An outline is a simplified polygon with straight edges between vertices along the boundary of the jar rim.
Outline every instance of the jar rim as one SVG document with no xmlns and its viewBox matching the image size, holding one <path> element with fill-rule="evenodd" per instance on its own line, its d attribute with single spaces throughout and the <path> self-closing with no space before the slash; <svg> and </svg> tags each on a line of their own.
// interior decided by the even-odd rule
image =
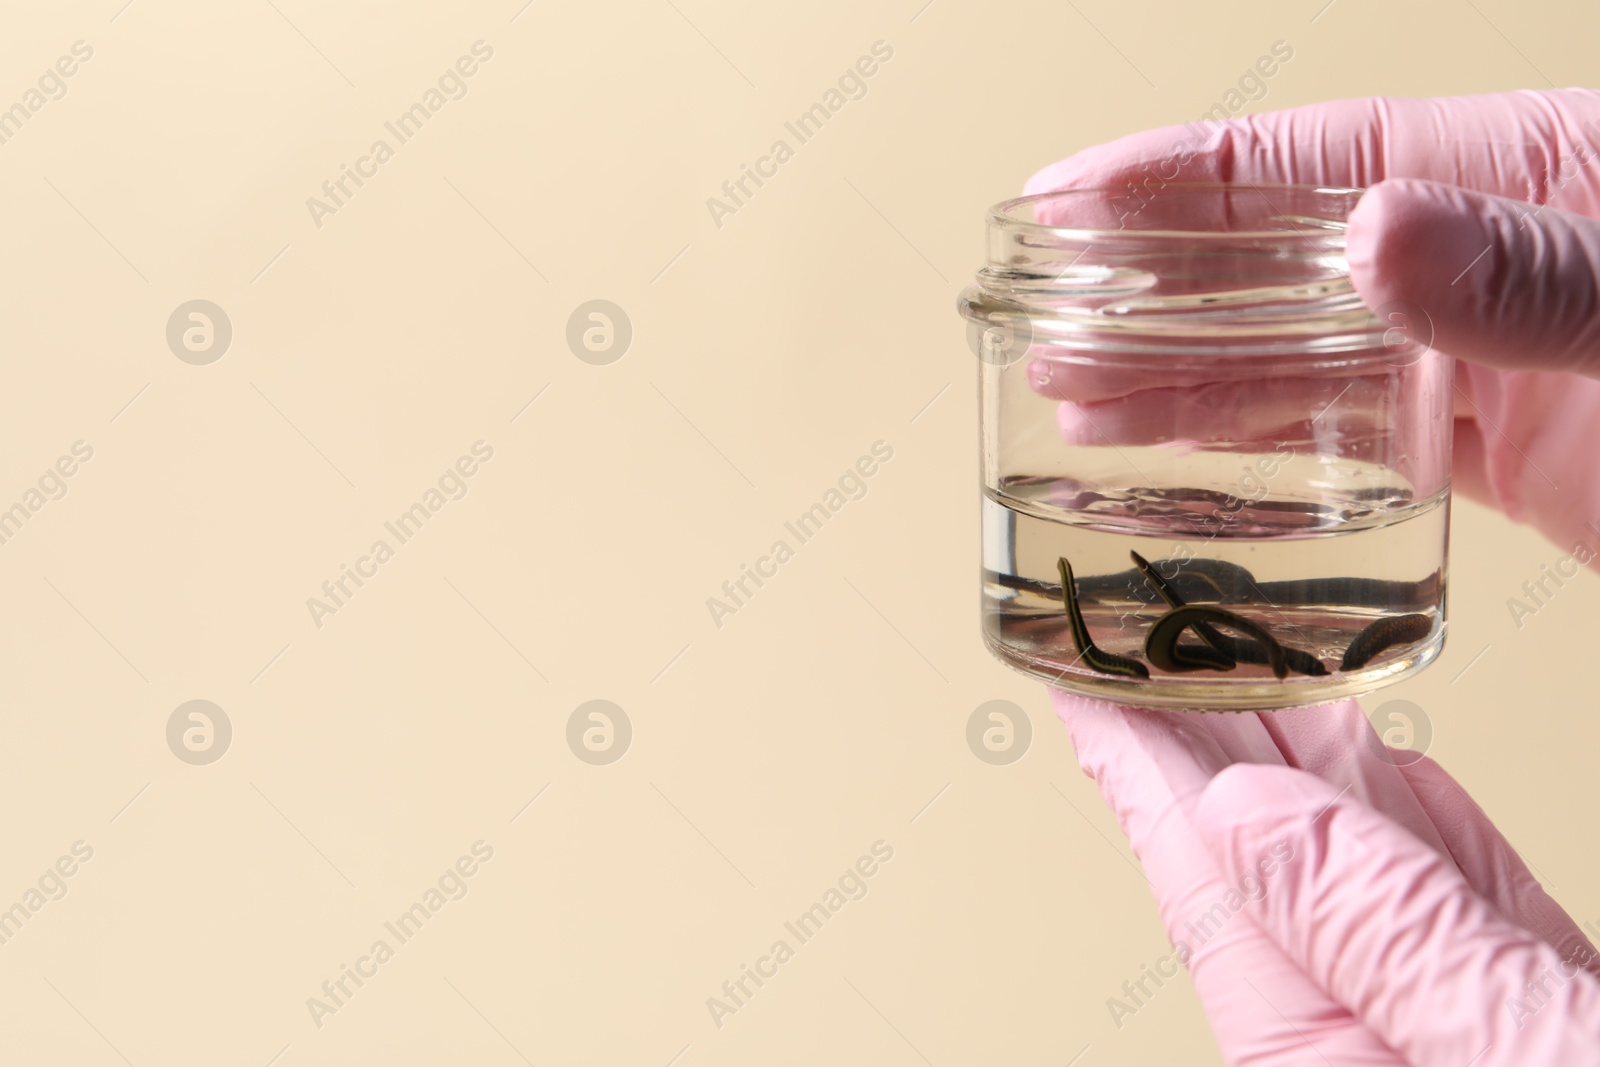
<svg viewBox="0 0 1600 1067">
<path fill-rule="evenodd" d="M 1289 358 L 1394 360 L 1391 325 L 1363 303 L 1353 286 L 1345 253 L 1349 217 L 1364 189 L 1315 184 L 1155 181 L 1121 190 L 1096 186 L 1032 194 L 995 204 L 988 213 L 986 264 L 958 300 L 958 310 L 981 332 L 998 325 L 1058 358 L 1077 350 L 1162 355 L 1267 355 Z"/>
<path fill-rule="evenodd" d="M 1142 200 L 1132 182 L 1120 189 L 1100 186 L 1060 189 L 1008 199 L 990 207 L 987 217 L 990 228 L 1018 234 L 1043 235 L 1070 241 L 1127 240 L 1146 236 L 1164 241 L 1204 242 L 1209 241 L 1302 241 L 1309 237 L 1336 237 L 1341 243 L 1348 214 L 1365 190 L 1360 188 L 1298 183 L 1267 183 L 1214 181 L 1192 182 L 1165 181 L 1151 191 L 1151 200 Z M 1074 201 L 1106 205 L 1119 197 L 1132 200 L 1140 206 L 1119 220 L 1137 219 L 1145 205 L 1159 197 L 1207 195 L 1216 197 L 1248 194 L 1259 196 L 1279 217 L 1288 220 L 1298 218 L 1315 227 L 1309 231 L 1291 225 L 1287 227 L 1240 229 L 1209 229 L 1063 226 L 1022 217 L 1024 212 L 1036 212 L 1039 206 Z M 1326 206 L 1326 213 L 1334 218 L 1320 218 L 1280 209 L 1273 202 L 1272 193 L 1297 202 L 1296 206 Z"/>
</svg>

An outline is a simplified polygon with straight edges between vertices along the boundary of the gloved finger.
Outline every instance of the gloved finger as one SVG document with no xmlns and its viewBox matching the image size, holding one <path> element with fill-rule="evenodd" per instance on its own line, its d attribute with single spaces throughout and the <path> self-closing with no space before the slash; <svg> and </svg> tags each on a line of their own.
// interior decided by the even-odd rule
<svg viewBox="0 0 1600 1067">
<path fill-rule="evenodd" d="M 1379 811 L 1450 861 L 1448 846 L 1396 762 L 1387 756 L 1358 702 L 1353 699 L 1268 713 L 1182 713 L 1125 708 L 1051 689 L 1051 699 L 1070 734 L 1082 767 L 1096 782 L 1138 856 L 1179 798 L 1189 805 L 1212 777 L 1236 762 L 1292 767 L 1318 776 L 1338 794 Z M 1200 868 L 1191 856 L 1189 875 Z"/>
<path fill-rule="evenodd" d="M 1293 853 L 1263 894 L 1245 905 L 1262 928 L 1307 974 L 1414 1067 L 1522 1067 L 1527 1064 L 1600 1065 L 1600 983 L 1576 965 L 1568 965 L 1550 944 L 1506 919 L 1472 890 L 1454 866 L 1408 831 L 1311 774 L 1286 768 L 1237 764 L 1216 775 L 1194 811 L 1194 825 L 1219 867 L 1234 879 L 1253 869 L 1264 851 L 1286 844 Z M 1280 1005 L 1290 1023 L 1313 1025 L 1319 1020 L 1289 1014 L 1295 1006 Z M 1254 981 L 1263 999 L 1274 1000 L 1275 992 Z"/>
<path fill-rule="evenodd" d="M 1127 370 L 1087 376 L 1080 367 L 1038 358 L 1028 368 L 1029 386 L 1037 395 L 1062 400 L 1057 412 L 1058 435 L 1070 447 L 1174 446 L 1173 459 L 1198 449 L 1221 452 L 1323 455 L 1336 439 L 1339 459 L 1392 471 L 1412 487 L 1443 487 L 1448 455 L 1440 448 L 1403 447 L 1400 441 L 1423 441 L 1438 431 L 1427 423 L 1432 405 L 1396 405 L 1395 398 L 1413 387 L 1405 376 L 1426 373 L 1415 365 L 1369 367 L 1367 374 L 1308 378 L 1217 373 L 1208 380 L 1170 375 L 1154 389 L 1148 376 L 1141 383 Z M 1247 460 L 1241 462 L 1236 496 L 1266 495 L 1268 486 Z M 1155 477 L 1163 456 L 1151 455 L 1134 464 L 1141 476 Z M 1134 390 L 1122 396 L 1104 395 L 1117 385 Z M 1278 457 L 1269 466 L 1275 472 L 1284 460 Z"/>
<path fill-rule="evenodd" d="M 1247 357 L 1226 361 L 1217 358 L 1201 369 L 1179 369 L 1151 366 L 1147 362 L 1119 361 L 1119 352 L 1097 352 L 1093 364 L 1073 362 L 1066 359 L 1040 357 L 1031 360 L 1027 368 L 1028 387 L 1040 395 L 1077 403 L 1090 403 L 1122 397 L 1138 391 L 1155 388 L 1186 389 L 1220 384 L 1236 386 L 1263 379 L 1269 367 L 1273 380 L 1287 383 L 1284 388 L 1305 391 L 1332 401 L 1351 377 L 1368 377 L 1380 382 L 1400 368 L 1381 362 L 1375 367 L 1351 363 L 1333 367 L 1323 361 L 1313 373 L 1297 373 L 1294 361 L 1275 358 Z M 1340 383 L 1324 393 L 1327 382 Z M 1308 404 L 1314 396 L 1306 395 Z"/>
<path fill-rule="evenodd" d="M 1473 459 L 1469 474 L 1479 481 L 1478 498 L 1501 510 L 1515 521 L 1534 525 L 1558 547 L 1571 551 L 1580 564 L 1593 561 L 1598 537 L 1594 519 L 1600 511 L 1600 471 L 1582 458 L 1592 453 L 1594 418 L 1600 410 L 1600 381 L 1564 374 L 1496 372 L 1462 363 L 1457 371 L 1472 397 L 1474 433 L 1464 436 L 1456 454 Z"/>
<path fill-rule="evenodd" d="M 1478 422 L 1482 472 L 1495 502 L 1514 520 L 1531 523 L 1564 548 L 1591 537 L 1582 527 L 1600 508 L 1600 473 L 1590 461 L 1594 413 L 1600 406 L 1600 221 L 1549 208 L 1529 215 L 1529 206 L 1424 181 L 1387 182 L 1370 190 L 1352 217 L 1349 255 L 1353 282 L 1369 305 L 1402 298 L 1421 306 L 1432 321 L 1435 346 L 1460 358 L 1457 389 Z"/>
<path fill-rule="evenodd" d="M 1470 887 L 1509 921 L 1533 933 L 1554 947 L 1563 959 L 1582 961 L 1586 969 L 1600 978 L 1600 955 L 1572 918 L 1546 892 L 1518 854 L 1491 821 L 1483 810 L 1443 768 L 1430 758 L 1407 752 L 1394 752 L 1394 759 L 1415 797 L 1443 839 L 1447 850 Z"/>
<path fill-rule="evenodd" d="M 1486 453 L 1481 428 L 1474 417 L 1455 417 L 1452 438 L 1452 496 L 1464 496 L 1490 507 L 1499 507 L 1494 492 L 1489 482 L 1486 467 Z"/>
<path fill-rule="evenodd" d="M 1189 442 L 1212 449 L 1219 438 L 1228 451 L 1274 451 L 1275 443 L 1308 445 L 1317 426 L 1307 415 L 1315 410 L 1294 404 L 1293 388 L 1276 388 L 1267 382 L 1217 384 L 1186 390 L 1150 389 L 1112 400 L 1087 403 L 1063 403 L 1057 410 L 1058 430 L 1068 445 L 1107 445 L 1140 446 Z M 1349 431 L 1339 442 L 1350 449 L 1340 455 L 1353 459 L 1370 459 L 1389 437 L 1366 418 L 1367 427 L 1364 435 L 1353 422 L 1340 429 Z M 1210 404 L 1239 403 L 1235 418 L 1223 420 Z M 1245 398 L 1258 398 L 1260 402 L 1252 404 Z"/>
<path fill-rule="evenodd" d="M 1340 459 L 1381 462 L 1394 447 L 1393 389 L 1375 377 L 1324 380 L 1274 378 L 1216 381 L 1179 388 L 1145 388 L 1121 397 L 1090 401 L 1064 399 L 1059 414 L 1060 427 L 1069 443 L 1134 445 L 1155 444 L 1187 439 L 1203 442 L 1302 444 L 1308 453 L 1324 453 L 1331 447 L 1322 438 L 1337 429 Z"/>
<path fill-rule="evenodd" d="M 1199 877 L 1216 874 L 1202 850 L 1173 849 L 1169 854 L 1177 860 L 1169 872 L 1164 866 L 1169 856 L 1158 847 L 1163 834 L 1183 831 L 1185 806 L 1194 803 L 1214 775 L 1232 761 L 1206 730 L 1199 716 L 1126 708 L 1052 689 L 1048 692 L 1058 715 L 1066 725 L 1081 767 L 1096 783 L 1136 855 L 1145 863 L 1153 888 L 1177 890 Z"/>
<path fill-rule="evenodd" d="M 1588 165 L 1600 140 L 1600 92 L 1583 88 L 1419 99 L 1375 97 L 1319 103 L 1296 108 L 1149 130 L 1087 149 L 1037 172 L 1025 186 L 1028 194 L 1063 188 L 1127 189 L 1132 204 L 1158 204 L 1165 183 L 1207 181 L 1303 184 L 1363 188 L 1397 177 L 1426 178 L 1501 196 L 1540 201 L 1556 195 L 1564 208 L 1587 214 L 1600 214 L 1600 169 Z"/>
<path fill-rule="evenodd" d="M 1592 454 L 1594 419 L 1600 408 L 1600 381 L 1570 374 L 1498 372 L 1461 362 L 1458 366 L 1458 389 L 1469 396 L 1476 432 L 1466 437 L 1457 455 L 1472 455 L 1484 488 L 1484 498 L 1516 521 L 1532 524 L 1564 550 L 1581 543 L 1589 547 L 1574 554 L 1581 564 L 1593 556 L 1599 534 L 1593 525 L 1600 508 L 1600 472 L 1583 458 Z"/>
<path fill-rule="evenodd" d="M 1261 715 L 1263 726 L 1276 744 L 1288 767 L 1314 774 L 1343 797 L 1376 810 L 1448 859 L 1450 854 L 1446 842 L 1412 789 L 1409 780 L 1386 752 L 1357 700 L 1346 701 Z"/>
<path fill-rule="evenodd" d="M 1335 788 L 1361 802 L 1395 811 L 1395 817 L 1423 838 L 1431 837 L 1443 854 L 1443 840 L 1429 827 L 1399 768 L 1361 734 L 1372 730 L 1356 700 L 1349 700 L 1271 713 L 1190 713 L 1125 707 L 1051 688 L 1047 691 L 1059 718 L 1066 726 L 1082 770 L 1095 782 L 1108 806 L 1117 814 L 1120 827 L 1140 860 L 1174 813 L 1187 813 L 1215 775 L 1236 762 L 1302 768 L 1325 774 Z M 1183 878 L 1205 873 L 1206 866 L 1190 854 L 1191 864 L 1174 872 Z"/>
<path fill-rule="evenodd" d="M 1218 441 L 1216 414 L 1194 408 L 1196 403 L 1221 402 L 1225 391 L 1191 391 L 1186 394 L 1152 389 L 1122 400 L 1088 404 L 1062 403 L 1057 410 L 1056 433 L 1067 447 L 1117 449 L 1114 467 L 1157 482 L 1178 476 L 1179 468 L 1195 468 L 1197 461 L 1185 458 L 1204 450 L 1209 475 L 1217 479 L 1214 497 L 1196 498 L 1189 520 L 1196 533 L 1257 520 L 1282 530 L 1290 520 L 1305 528 L 1331 521 L 1326 517 L 1357 505 L 1382 509 L 1401 499 L 1417 499 L 1417 486 L 1446 486 L 1448 455 L 1439 447 L 1397 453 L 1391 427 L 1374 427 L 1364 413 L 1335 420 L 1298 417 L 1305 413 L 1267 404 L 1238 408 L 1239 416 L 1222 441 Z M 1316 436 L 1331 424 L 1340 428 L 1338 460 L 1367 464 L 1370 471 L 1385 471 L 1383 479 L 1345 486 L 1352 492 L 1346 501 L 1312 504 L 1271 499 L 1275 479 L 1299 462 L 1301 473 L 1283 478 L 1318 477 L 1307 473 L 1310 464 L 1328 460 L 1316 453 L 1328 446 Z M 1054 492 L 1062 506 L 1069 506 L 1078 492 L 1062 487 Z M 1131 448 L 1145 449 L 1135 455 L 1122 451 Z"/>
<path fill-rule="evenodd" d="M 1566 213 L 1600 215 L 1600 166 L 1595 166 L 1600 129 L 1600 91 L 1573 89 L 1417 100 L 1377 98 L 1333 102 L 1233 119 L 1148 131 L 1090 148 L 1039 172 L 1027 183 L 1030 194 L 1060 187 L 1127 189 L 1116 211 L 1176 210 L 1160 190 L 1173 181 L 1293 182 L 1374 187 L 1362 200 L 1351 223 L 1352 274 L 1367 303 L 1382 305 L 1391 286 L 1379 251 L 1426 274 L 1431 289 L 1453 290 L 1428 311 L 1445 334 L 1436 347 L 1496 366 L 1557 366 L 1592 375 L 1596 369 L 1593 229 Z M 1504 382 L 1505 425 L 1488 406 L 1482 411 L 1483 476 L 1469 483 L 1469 491 L 1486 493 L 1515 519 L 1532 522 L 1560 545 L 1573 545 L 1582 517 L 1600 503 L 1600 474 L 1570 460 L 1587 452 L 1571 439 L 1587 430 L 1596 397 L 1587 386 L 1560 393 L 1556 411 L 1523 401 L 1519 391 L 1554 392 L 1572 382 Z M 1385 240 L 1384 210 L 1405 199 L 1403 181 L 1387 193 L 1379 183 L 1403 178 L 1427 179 L 1486 194 L 1553 205 L 1542 209 L 1512 203 L 1464 228 L 1449 209 L 1419 214 L 1408 235 Z M 1474 232 L 1501 240 L 1503 249 L 1486 238 L 1460 256 L 1431 238 L 1470 240 Z M 1481 302 L 1456 320 L 1447 312 L 1452 300 Z M 1509 280 L 1528 283 L 1515 301 L 1501 298 Z M 1441 249 L 1452 253 L 1446 270 Z"/>
<path fill-rule="evenodd" d="M 1148 879 L 1179 962 L 1187 968 L 1227 1062 L 1275 1067 L 1325 1067 L 1317 1050 L 1307 1046 L 1277 1010 L 1250 993 L 1239 981 L 1240 973 L 1252 975 L 1300 1018 L 1315 1018 L 1320 1055 L 1337 1054 L 1336 1062 L 1405 1067 L 1404 1063 L 1294 965 L 1257 925 L 1241 915 L 1246 899 L 1274 877 L 1279 860 L 1268 854 L 1247 879 L 1225 880 L 1190 823 L 1190 810 L 1214 774 L 1235 758 L 1278 759 L 1275 748 L 1254 715 L 1201 715 L 1128 709 L 1052 690 L 1051 699 L 1072 736 L 1079 760 L 1117 816 Z"/>
<path fill-rule="evenodd" d="M 1349 218 L 1347 256 L 1353 284 L 1369 307 L 1405 299 L 1422 308 L 1432 322 L 1434 347 L 1475 364 L 1506 370 L 1555 370 L 1600 377 L 1600 221 L 1553 207 L 1543 207 L 1433 181 L 1403 179 L 1381 182 L 1364 194 Z"/>
</svg>

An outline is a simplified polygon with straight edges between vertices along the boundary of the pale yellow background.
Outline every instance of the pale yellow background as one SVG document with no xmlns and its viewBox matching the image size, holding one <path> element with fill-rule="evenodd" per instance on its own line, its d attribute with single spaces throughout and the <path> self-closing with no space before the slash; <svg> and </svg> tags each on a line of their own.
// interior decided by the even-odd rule
<svg viewBox="0 0 1600 1067">
<path fill-rule="evenodd" d="M 981 256 L 981 212 L 1045 163 L 1117 134 L 1200 116 L 1278 39 L 1295 50 L 1254 110 L 1362 94 L 1435 95 L 1592 82 L 1600 15 L 1543 2 L 1185 4 L 900 2 L 752 5 L 703 0 L 428 4 L 78 0 L 7 8 L 0 40 L 0 107 L 82 39 L 95 55 L 0 153 L 6 255 L 0 285 L 8 385 L 0 399 L 0 502 L 12 503 L 79 438 L 95 456 L 0 552 L 2 908 L 80 839 L 95 855 L 0 953 L 4 1063 L 265 1064 L 1123 1064 L 1220 1062 L 1186 978 L 1116 1028 L 1105 1000 L 1168 949 L 1145 885 L 1037 685 L 992 662 L 978 638 L 974 371 L 952 304 Z M 1560 551 L 1478 507 L 1459 506 L 1454 524 L 1450 646 L 1435 668 L 1381 697 L 1415 700 L 1433 722 L 1432 752 L 1469 787 L 1579 921 L 1600 919 L 1600 864 L 1590 846 L 1598 721 L 1586 685 L 1600 595 L 1586 574 L 1518 631 L 1505 602 Z M 854 501 L 719 630 L 704 604 L 880 438 L 895 454 Z M 704 203 L 880 39 L 895 52 L 854 101 L 719 230 Z M 495 459 L 320 630 L 304 604 L 480 438 Z M 737 1014 L 714 1025 L 705 1002 L 881 838 L 895 858 Z M 320 230 L 304 204 L 480 38 L 495 57 Z M 314 1026 L 305 1002 L 481 838 L 495 857 L 335 1015 Z M 964 726 L 976 705 L 1000 697 L 1025 707 L 1035 739 L 1020 763 L 990 767 L 968 751 Z M 635 730 L 630 751 L 608 767 L 580 763 L 564 739 L 569 714 L 592 697 L 619 703 Z M 569 313 L 594 297 L 625 308 L 635 337 L 620 363 L 580 363 L 563 339 Z M 235 337 L 220 362 L 191 367 L 166 348 L 167 316 L 196 297 L 224 307 Z M 225 708 L 235 736 L 220 762 L 190 767 L 166 747 L 168 715 L 196 697 Z"/>
</svg>

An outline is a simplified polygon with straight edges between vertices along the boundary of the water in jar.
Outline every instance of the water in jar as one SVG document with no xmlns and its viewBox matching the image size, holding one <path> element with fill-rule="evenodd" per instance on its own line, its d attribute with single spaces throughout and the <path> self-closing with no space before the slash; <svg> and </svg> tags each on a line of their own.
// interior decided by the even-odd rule
<svg viewBox="0 0 1600 1067">
<path fill-rule="evenodd" d="M 1443 489 L 1421 500 L 1384 466 L 1296 453 L 1287 446 L 1272 453 L 1202 452 L 1184 461 L 1202 488 L 1109 487 L 1058 477 L 1011 477 L 984 489 L 983 617 L 986 640 L 1003 661 L 1070 689 L 1141 706 L 1241 710 L 1310 704 L 1364 692 L 1431 662 L 1443 644 L 1448 492 Z M 1201 625 L 1184 626 L 1151 655 L 1151 631 L 1176 605 L 1198 606 Z M 1074 600 L 1090 645 L 1087 656 L 1071 625 L 1059 562 L 1069 562 Z M 1273 495 L 1263 469 L 1289 484 L 1321 486 L 1316 500 Z M 1123 450 L 1130 469 L 1139 467 L 1139 448 Z M 1281 647 L 1281 656 L 1267 654 L 1271 642 Z"/>
</svg>

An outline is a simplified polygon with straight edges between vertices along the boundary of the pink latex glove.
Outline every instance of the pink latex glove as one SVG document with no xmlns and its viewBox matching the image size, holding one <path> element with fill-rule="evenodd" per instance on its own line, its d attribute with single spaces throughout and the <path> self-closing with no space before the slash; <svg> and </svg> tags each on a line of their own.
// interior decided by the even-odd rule
<svg viewBox="0 0 1600 1067">
<path fill-rule="evenodd" d="M 1159 198 L 1160 178 L 1185 158 L 1172 180 L 1318 184 L 1369 188 L 1350 218 L 1348 257 L 1354 285 L 1369 307 L 1406 300 L 1426 310 L 1434 328 L 1434 347 L 1459 359 L 1454 468 L 1455 488 L 1541 530 L 1565 551 L 1581 540 L 1600 548 L 1586 524 L 1600 518 L 1600 465 L 1593 464 L 1593 428 L 1600 413 L 1600 221 L 1600 91 L 1574 89 L 1435 99 L 1371 99 L 1338 101 L 1212 123 L 1154 129 L 1091 148 L 1041 170 L 1026 184 L 1029 194 L 1065 187 L 1125 189 L 1131 182 Z M 1137 404 L 1122 403 L 1096 383 L 1096 394 L 1077 405 L 1096 426 L 1116 437 L 1119 415 L 1164 409 L 1171 399 L 1162 388 L 1144 389 Z"/>
<path fill-rule="evenodd" d="M 1581 1067 L 1600 1063 L 1600 982 L 1579 967 L 1593 966 L 1596 952 L 1573 921 L 1547 895 L 1480 808 L 1433 761 L 1408 755 L 1389 761 L 1355 701 L 1268 714 L 1194 714 L 1128 709 L 1052 691 L 1052 700 L 1071 733 L 1080 762 L 1113 808 L 1151 885 L 1170 939 L 1180 953 L 1227 1062 L 1237 1066 Z"/>
<path fill-rule="evenodd" d="M 1128 709 L 1052 692 L 1084 769 L 1095 779 L 1144 866 L 1174 946 L 1184 945 L 1190 976 L 1230 1064 L 1479 1067 L 1600 1064 L 1600 969 L 1594 947 L 1543 890 L 1479 807 L 1431 759 L 1388 756 L 1354 702 L 1268 714 L 1185 714 Z M 1436 347 L 1459 359 L 1455 459 L 1457 487 L 1538 528 L 1564 549 L 1596 537 L 1585 527 L 1600 518 L 1600 473 L 1591 462 L 1600 408 L 1600 224 L 1600 129 L 1600 92 L 1569 90 L 1444 99 L 1344 101 L 1237 119 L 1204 132 L 1182 127 L 1146 132 L 1080 153 L 1039 173 L 1027 188 L 1124 187 L 1187 146 L 1179 181 L 1292 182 L 1371 187 L 1350 220 L 1349 257 L 1355 286 L 1369 305 L 1410 300 L 1432 316 Z"/>
</svg>

